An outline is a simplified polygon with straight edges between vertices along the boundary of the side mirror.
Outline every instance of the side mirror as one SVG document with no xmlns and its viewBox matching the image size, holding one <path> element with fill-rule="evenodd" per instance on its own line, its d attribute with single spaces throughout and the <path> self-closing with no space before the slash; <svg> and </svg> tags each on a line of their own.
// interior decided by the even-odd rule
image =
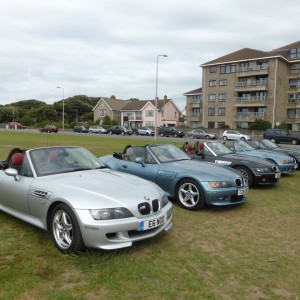
<svg viewBox="0 0 300 300">
<path fill-rule="evenodd" d="M 19 175 L 17 170 L 13 168 L 9 168 L 5 170 L 5 173 L 6 175 L 14 177 L 15 181 L 19 181 L 20 179 Z"/>
<path fill-rule="evenodd" d="M 136 163 L 141 164 L 144 168 L 145 166 L 145 165 L 143 157 L 137 157 L 135 160 Z"/>
</svg>

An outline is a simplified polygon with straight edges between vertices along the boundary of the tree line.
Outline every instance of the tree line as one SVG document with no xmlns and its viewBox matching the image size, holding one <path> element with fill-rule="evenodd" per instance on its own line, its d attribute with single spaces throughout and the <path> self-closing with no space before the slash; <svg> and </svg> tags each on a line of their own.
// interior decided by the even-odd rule
<svg viewBox="0 0 300 300">
<path fill-rule="evenodd" d="M 25 126 L 32 127 L 42 126 L 48 124 L 54 124 L 59 127 L 61 127 L 63 110 L 63 101 L 64 103 L 64 118 L 65 126 L 70 127 L 79 122 L 84 122 L 93 123 L 94 115 L 92 110 L 99 101 L 101 97 L 90 97 L 83 95 L 79 95 L 57 101 L 52 104 L 48 104 L 42 101 L 33 99 L 29 100 L 23 100 L 5 105 L 0 105 L 0 123 L 8 123 L 13 121 L 18 122 Z"/>
</svg>

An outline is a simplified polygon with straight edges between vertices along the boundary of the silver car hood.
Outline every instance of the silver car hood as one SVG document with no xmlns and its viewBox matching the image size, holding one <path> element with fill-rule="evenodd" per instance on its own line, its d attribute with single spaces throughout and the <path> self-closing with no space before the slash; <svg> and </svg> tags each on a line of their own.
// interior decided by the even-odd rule
<svg viewBox="0 0 300 300">
<path fill-rule="evenodd" d="M 51 191 L 51 197 L 57 199 L 63 199 L 67 202 L 71 200 L 73 207 L 79 209 L 109 207 L 114 207 L 136 205 L 137 203 L 144 202 L 146 198 L 151 200 L 160 198 L 164 193 L 162 189 L 155 184 L 140 178 L 136 176 L 108 169 L 95 170 L 81 171 L 53 175 L 36 178 L 33 182 L 31 190 L 36 189 L 47 191 Z"/>
</svg>

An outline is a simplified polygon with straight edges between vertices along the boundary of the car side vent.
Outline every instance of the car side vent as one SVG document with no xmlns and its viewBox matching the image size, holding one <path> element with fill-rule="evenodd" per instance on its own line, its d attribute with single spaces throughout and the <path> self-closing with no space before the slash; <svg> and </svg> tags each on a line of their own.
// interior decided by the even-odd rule
<svg viewBox="0 0 300 300">
<path fill-rule="evenodd" d="M 239 178 L 237 179 L 235 179 L 236 185 L 239 187 L 243 186 L 243 180 Z"/>
<path fill-rule="evenodd" d="M 151 208 L 149 203 L 147 202 L 142 202 L 144 203 L 139 203 L 138 205 L 138 209 L 141 214 L 144 215 L 150 214 Z"/>
<path fill-rule="evenodd" d="M 47 198 L 46 197 L 48 193 L 45 191 L 38 190 L 34 190 L 32 194 L 35 196 L 43 198 Z"/>
</svg>

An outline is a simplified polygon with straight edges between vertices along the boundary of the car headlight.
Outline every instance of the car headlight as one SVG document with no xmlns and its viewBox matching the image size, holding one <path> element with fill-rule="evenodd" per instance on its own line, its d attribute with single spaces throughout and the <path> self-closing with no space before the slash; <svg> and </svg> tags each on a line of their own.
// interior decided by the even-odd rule
<svg viewBox="0 0 300 300">
<path fill-rule="evenodd" d="M 167 195 L 164 195 L 163 199 L 162 200 L 162 207 L 164 207 L 169 203 L 169 199 L 168 199 Z"/>
<path fill-rule="evenodd" d="M 264 173 L 271 172 L 271 169 L 266 167 L 261 167 L 259 168 L 260 167 L 256 168 L 256 171 L 259 173 Z"/>
<path fill-rule="evenodd" d="M 114 208 L 94 209 L 90 209 L 89 211 L 93 219 L 98 220 L 104 220 L 119 219 L 133 217 L 133 215 L 127 208 L 121 207 L 116 207 L 118 208 Z"/>
<path fill-rule="evenodd" d="M 280 164 L 285 164 L 290 163 L 286 160 L 280 160 Z"/>
<path fill-rule="evenodd" d="M 226 188 L 231 187 L 231 183 L 226 181 L 213 181 L 209 182 L 209 183 L 212 189 L 213 188 Z"/>
</svg>

